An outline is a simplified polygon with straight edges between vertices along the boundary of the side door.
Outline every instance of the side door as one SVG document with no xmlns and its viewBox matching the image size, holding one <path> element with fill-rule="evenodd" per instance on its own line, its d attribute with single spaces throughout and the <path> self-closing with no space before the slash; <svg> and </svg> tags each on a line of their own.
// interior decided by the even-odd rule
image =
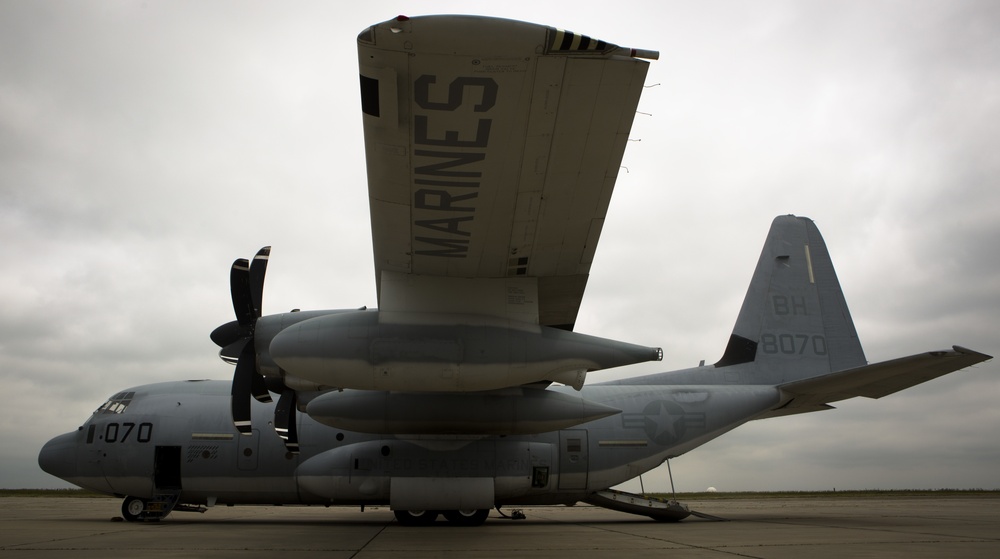
<svg viewBox="0 0 1000 559">
<path fill-rule="evenodd" d="M 163 492 L 180 491 L 182 488 L 181 473 L 181 446 L 162 446 L 156 445 L 154 452 L 154 469 L 153 473 L 154 489 L 157 493 Z"/>
</svg>

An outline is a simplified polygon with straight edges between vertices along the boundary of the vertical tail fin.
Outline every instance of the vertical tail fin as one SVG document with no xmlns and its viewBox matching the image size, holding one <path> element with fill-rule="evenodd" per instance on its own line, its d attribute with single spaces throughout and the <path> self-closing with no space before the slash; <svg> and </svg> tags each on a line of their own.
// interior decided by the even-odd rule
<svg viewBox="0 0 1000 559">
<path fill-rule="evenodd" d="M 866 360 L 831 259 L 818 229 L 809 218 L 790 216 L 778 216 L 773 222 L 732 334 L 722 359 L 714 365 L 718 367 L 754 362 L 757 373 L 773 377 L 772 382 L 785 382 L 841 370 L 866 364 Z"/>
</svg>

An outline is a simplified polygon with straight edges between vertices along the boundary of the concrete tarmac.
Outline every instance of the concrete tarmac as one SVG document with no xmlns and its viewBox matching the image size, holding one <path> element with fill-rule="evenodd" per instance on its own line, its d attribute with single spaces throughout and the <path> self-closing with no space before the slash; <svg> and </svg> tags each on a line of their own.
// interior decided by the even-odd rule
<svg viewBox="0 0 1000 559">
<path fill-rule="evenodd" d="M 748 557 L 757 558 L 929 557 L 1000 558 L 1000 498 L 992 496 L 944 496 L 932 497 L 718 499 L 686 502 L 692 509 L 728 519 L 722 522 L 693 518 L 672 525 L 591 506 L 523 508 L 527 519 L 514 521 L 503 518 L 494 510 L 485 525 L 472 528 L 452 527 L 442 521 L 431 527 L 404 527 L 396 524 L 388 507 L 368 508 L 272 507 L 215 507 L 203 514 L 176 512 L 158 523 L 122 523 L 119 499 L 0 497 L 0 557 L 32 558 L 66 556 L 86 558 L 131 557 L 215 557 L 307 557 L 373 559 L 571 557 L 575 559 L 672 556 L 698 558 Z"/>
</svg>

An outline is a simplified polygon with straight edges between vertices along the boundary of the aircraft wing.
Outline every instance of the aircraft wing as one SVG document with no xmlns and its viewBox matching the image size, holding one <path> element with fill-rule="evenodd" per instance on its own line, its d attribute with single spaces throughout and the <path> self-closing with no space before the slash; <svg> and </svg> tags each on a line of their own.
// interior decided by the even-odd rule
<svg viewBox="0 0 1000 559">
<path fill-rule="evenodd" d="M 542 25 L 494 18 L 450 15 L 393 19 L 366 29 L 358 38 L 364 132 L 379 310 L 480 314 L 573 329 L 648 67 L 638 56 L 656 58 L 656 52 L 629 49 Z"/>
<path fill-rule="evenodd" d="M 860 396 L 876 399 L 990 359 L 991 356 L 954 345 L 952 350 L 933 351 L 850 369 L 813 378 L 786 383 L 778 387 L 782 394 L 782 406 L 764 415 L 769 417 L 829 409 L 829 403 Z"/>
</svg>

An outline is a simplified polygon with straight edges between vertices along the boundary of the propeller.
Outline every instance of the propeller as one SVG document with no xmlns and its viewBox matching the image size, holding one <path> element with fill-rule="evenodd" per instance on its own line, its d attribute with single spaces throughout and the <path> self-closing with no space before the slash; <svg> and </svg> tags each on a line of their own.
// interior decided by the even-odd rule
<svg viewBox="0 0 1000 559">
<path fill-rule="evenodd" d="M 283 440 L 288 451 L 293 454 L 299 454 L 299 448 L 295 417 L 296 404 L 297 396 L 295 391 L 287 388 L 282 391 L 275 409 L 274 426 L 276 432 Z"/>
<path fill-rule="evenodd" d="M 236 320 L 222 325 L 215 329 L 210 336 L 214 343 L 221 347 L 220 356 L 225 362 L 236 364 L 231 391 L 231 414 L 235 426 L 240 433 L 246 435 L 252 435 L 251 409 L 250 398 L 266 403 L 273 402 L 268 389 L 269 382 L 281 396 L 275 411 L 275 429 L 284 441 L 289 452 L 298 454 L 298 442 L 295 427 L 295 391 L 288 388 L 280 380 L 266 379 L 258 372 L 257 353 L 254 334 L 257 320 L 261 317 L 263 286 L 271 246 L 260 248 L 252 261 L 237 259 L 232 265 L 230 274 L 231 294 Z"/>
</svg>

